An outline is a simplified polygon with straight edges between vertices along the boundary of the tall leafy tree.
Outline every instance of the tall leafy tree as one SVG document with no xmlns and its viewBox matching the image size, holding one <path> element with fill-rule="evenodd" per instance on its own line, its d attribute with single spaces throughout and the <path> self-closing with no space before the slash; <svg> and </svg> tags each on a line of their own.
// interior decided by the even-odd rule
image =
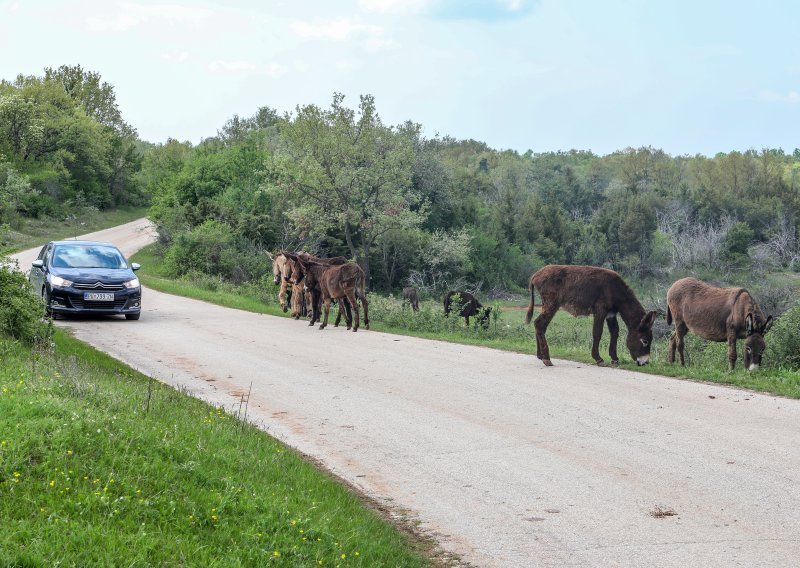
<svg viewBox="0 0 800 568">
<path fill-rule="evenodd" d="M 286 117 L 280 128 L 283 144 L 268 165 L 274 188 L 291 193 L 295 200 L 289 214 L 300 230 L 307 233 L 323 234 L 329 230 L 340 230 L 351 256 L 357 259 L 369 278 L 371 249 L 382 235 L 392 230 L 415 227 L 423 221 L 425 214 L 422 197 L 413 189 L 412 174 L 415 159 L 414 146 L 420 134 L 420 126 L 407 123 L 398 129 L 385 126 L 378 115 L 373 96 L 362 95 L 357 111 L 344 106 L 344 95 L 336 93 L 329 109 L 321 109 L 315 105 L 299 106 L 294 117 Z"/>
</svg>

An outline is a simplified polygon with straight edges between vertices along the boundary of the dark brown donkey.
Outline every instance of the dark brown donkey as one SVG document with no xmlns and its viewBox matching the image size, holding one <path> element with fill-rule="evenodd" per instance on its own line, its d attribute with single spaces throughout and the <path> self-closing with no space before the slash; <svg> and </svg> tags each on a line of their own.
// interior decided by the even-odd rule
<svg viewBox="0 0 800 568">
<path fill-rule="evenodd" d="M 443 297 L 443 304 L 445 316 L 449 316 L 450 312 L 456 308 L 459 308 L 459 315 L 465 318 L 466 324 L 469 327 L 469 318 L 473 317 L 477 318 L 476 325 L 480 324 L 484 329 L 488 329 L 490 322 L 491 307 L 484 307 L 472 294 L 465 292 L 450 291 Z"/>
<path fill-rule="evenodd" d="M 681 365 L 685 365 L 684 354 L 684 336 L 690 331 L 707 340 L 718 342 L 727 341 L 729 369 L 734 370 L 737 357 L 736 344 L 737 339 L 745 339 L 744 365 L 749 370 L 756 370 L 760 365 L 765 347 L 764 335 L 769 331 L 773 322 L 772 316 L 765 318 L 759 306 L 745 288 L 722 288 L 710 285 L 695 278 L 687 277 L 675 282 L 667 292 L 667 324 L 675 322 L 676 330 L 670 341 L 668 359 L 669 363 L 674 363 L 676 347 L 679 354 Z"/>
<path fill-rule="evenodd" d="M 419 297 L 417 289 L 413 287 L 404 287 L 402 290 L 403 307 L 407 303 L 409 303 L 414 311 L 419 311 Z"/>
<path fill-rule="evenodd" d="M 305 289 L 305 272 L 297 261 L 290 256 L 286 259 L 287 273 L 287 281 L 293 282 L 292 286 L 300 290 L 307 308 L 311 310 L 311 319 L 308 326 L 312 326 L 321 319 L 321 292 L 318 285 L 309 286 Z M 305 252 L 294 253 L 298 258 L 330 266 L 346 264 L 350 262 L 344 257 L 318 257 Z M 334 326 L 338 327 L 344 311 L 347 325 L 347 329 L 351 329 L 352 317 L 349 303 L 345 300 L 338 303 L 338 311 Z"/>
<path fill-rule="evenodd" d="M 599 345 L 605 320 L 610 333 L 609 355 L 613 364 L 618 364 L 617 345 L 619 330 L 617 315 L 621 317 L 628 329 L 626 344 L 632 357 L 639 366 L 648 364 L 652 338 L 652 328 L 656 315 L 655 311 L 646 312 L 630 288 L 616 272 L 604 268 L 589 266 L 548 265 L 536 272 L 531 278 L 529 286 L 531 298 L 526 317 L 526 323 L 530 323 L 534 309 L 534 290 L 538 289 L 542 302 L 541 313 L 535 320 L 537 356 L 547 367 L 552 365 L 545 335 L 548 326 L 558 309 L 562 308 L 574 316 L 584 316 L 593 315 L 593 338 L 591 354 L 598 365 L 606 366 L 599 353 Z"/>
<path fill-rule="evenodd" d="M 341 303 L 348 301 L 353 311 L 353 320 L 352 331 L 356 332 L 360 324 L 360 317 L 357 299 L 361 302 L 364 312 L 364 327 L 369 330 L 368 304 L 364 290 L 365 284 L 365 273 L 357 264 L 351 263 L 331 266 L 312 260 L 304 259 L 296 255 L 289 255 L 290 258 L 298 263 L 304 273 L 305 285 L 312 290 L 319 288 L 325 309 L 325 315 L 319 329 L 323 329 L 327 326 L 331 301 L 336 300 Z"/>
</svg>

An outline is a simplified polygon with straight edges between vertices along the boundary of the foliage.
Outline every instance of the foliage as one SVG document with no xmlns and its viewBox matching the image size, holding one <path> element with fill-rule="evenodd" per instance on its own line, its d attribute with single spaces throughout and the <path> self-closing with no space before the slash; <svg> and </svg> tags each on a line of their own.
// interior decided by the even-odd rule
<svg viewBox="0 0 800 568">
<path fill-rule="evenodd" d="M 766 337 L 767 351 L 765 355 L 765 364 L 774 367 L 796 370 L 800 370 L 800 303 L 797 304 L 779 317 Z"/>
<path fill-rule="evenodd" d="M 287 213 L 301 233 L 320 235 L 329 230 L 339 230 L 343 236 L 350 256 L 357 259 L 364 269 L 369 283 L 371 250 L 379 238 L 393 230 L 414 228 L 424 220 L 425 214 L 422 197 L 415 191 L 411 181 L 415 147 L 419 142 L 420 126 L 408 123 L 396 129 L 384 126 L 377 112 L 373 97 L 362 95 L 357 113 L 344 105 L 344 96 L 336 93 L 329 110 L 323 110 L 315 105 L 299 106 L 295 117 L 287 116 L 280 127 L 282 146 L 268 165 L 271 191 L 288 192 L 293 202 Z"/>
<path fill-rule="evenodd" d="M 138 149 L 136 131 L 123 120 L 116 101 L 113 87 L 101 80 L 99 74 L 85 70 L 79 66 L 62 66 L 57 69 L 47 68 L 43 76 L 19 76 L 12 82 L 0 81 L 0 162 L 8 161 L 18 173 L 25 176 L 39 197 L 17 211 L 29 217 L 44 214 L 66 214 L 69 209 L 63 205 L 80 191 L 94 207 L 105 208 L 122 205 L 141 204 L 144 198 L 136 176 L 141 166 L 141 157 Z"/>
<path fill-rule="evenodd" d="M 256 280 L 271 269 L 265 255 L 261 255 L 246 241 L 236 236 L 229 226 L 211 219 L 187 232 L 179 233 L 173 245 L 167 250 L 164 260 L 167 272 L 172 276 L 184 276 L 195 272 L 216 277 L 222 280 L 230 280 L 237 283 Z"/>
<path fill-rule="evenodd" d="M 16 263 L 0 257 L 0 336 L 9 337 L 28 344 L 42 343 L 49 338 L 52 329 L 49 323 L 44 320 L 44 306 L 40 299 L 36 296 L 23 273 L 16 270 Z"/>
</svg>

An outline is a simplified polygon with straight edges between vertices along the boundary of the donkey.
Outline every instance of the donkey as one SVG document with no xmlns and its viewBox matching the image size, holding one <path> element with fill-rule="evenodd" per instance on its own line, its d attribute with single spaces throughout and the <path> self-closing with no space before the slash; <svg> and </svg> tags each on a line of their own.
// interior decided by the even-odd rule
<svg viewBox="0 0 800 568">
<path fill-rule="evenodd" d="M 280 284 L 278 296 L 279 302 L 284 312 L 288 312 L 289 306 L 286 301 L 286 292 L 290 289 L 290 299 L 292 312 L 291 315 L 295 320 L 305 315 L 306 308 L 304 296 L 303 286 L 290 283 L 290 278 L 292 270 L 291 260 L 282 252 L 273 255 L 267 252 L 267 256 L 271 259 L 273 266 L 274 284 Z"/>
<path fill-rule="evenodd" d="M 324 303 L 325 313 L 320 329 L 324 329 L 327 326 L 331 301 L 338 300 L 341 304 L 347 300 L 354 312 L 352 331 L 356 332 L 359 328 L 360 320 L 359 308 L 356 300 L 360 300 L 364 313 L 364 320 L 365 328 L 369 330 L 368 304 L 364 290 L 365 282 L 365 273 L 357 264 L 351 263 L 336 265 L 329 265 L 295 255 L 288 255 L 291 259 L 296 261 L 300 266 L 304 275 L 306 287 L 313 289 L 318 288 Z M 301 276 L 295 276 L 295 283 Z"/>
<path fill-rule="evenodd" d="M 295 259 L 290 254 L 287 258 L 287 279 L 292 283 L 293 289 L 298 288 L 302 297 L 307 310 L 311 308 L 311 319 L 308 326 L 313 326 L 321 317 L 321 292 L 318 286 L 314 285 L 306 287 L 305 272 L 297 259 L 302 259 L 315 262 L 329 266 L 347 264 L 348 260 L 341 256 L 326 258 L 315 256 L 305 252 L 298 252 Z M 344 312 L 347 326 L 350 330 L 352 323 L 350 303 L 345 299 L 338 302 L 338 311 L 334 326 L 338 327 Z"/>
<path fill-rule="evenodd" d="M 473 316 L 478 318 L 478 323 L 486 330 L 489 326 L 489 318 L 492 307 L 484 307 L 472 294 L 465 292 L 449 291 L 443 298 L 444 311 L 446 318 L 456 306 L 459 308 L 459 316 L 464 317 L 468 327 L 469 325 L 469 317 Z"/>
<path fill-rule="evenodd" d="M 532 275 L 529 285 L 531 298 L 526 317 L 526 324 L 530 323 L 534 309 L 534 293 L 537 288 L 542 300 L 541 313 L 535 320 L 537 356 L 547 366 L 552 366 L 545 334 L 550 322 L 560 307 L 574 316 L 593 316 L 593 338 L 591 354 L 598 366 L 606 365 L 599 352 L 599 345 L 605 320 L 610 333 L 609 355 L 613 364 L 618 364 L 617 345 L 619 330 L 617 315 L 621 316 L 628 330 L 626 344 L 632 357 L 639 366 L 648 364 L 652 339 L 652 328 L 656 315 L 655 311 L 646 312 L 631 290 L 618 273 L 608 269 L 590 266 L 547 265 Z"/>
<path fill-rule="evenodd" d="M 760 366 L 765 346 L 764 336 L 772 326 L 773 322 L 772 316 L 765 318 L 760 307 L 747 290 L 743 288 L 720 288 L 691 277 L 676 281 L 667 292 L 667 324 L 675 323 L 676 331 L 670 339 L 668 362 L 674 364 L 676 348 L 679 354 L 681 365 L 685 365 L 684 354 L 684 336 L 690 331 L 707 340 L 718 342 L 727 341 L 729 370 L 734 370 L 737 357 L 736 339 L 744 339 L 744 366 L 751 371 L 756 369 Z"/>
<path fill-rule="evenodd" d="M 405 287 L 402 289 L 403 307 L 408 302 L 414 311 L 419 311 L 419 297 L 417 289 L 413 287 Z"/>
</svg>

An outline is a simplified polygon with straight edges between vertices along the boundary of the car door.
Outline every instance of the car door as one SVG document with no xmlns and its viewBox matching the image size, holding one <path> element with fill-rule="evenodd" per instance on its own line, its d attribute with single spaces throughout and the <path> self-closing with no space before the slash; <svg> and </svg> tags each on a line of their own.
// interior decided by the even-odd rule
<svg viewBox="0 0 800 568">
<path fill-rule="evenodd" d="M 49 264 L 52 253 L 54 247 L 52 243 L 47 243 L 42 249 L 37 260 L 41 260 L 43 264 L 42 268 L 31 267 L 30 278 L 36 292 L 43 295 L 42 290 L 46 287 L 47 281 L 47 274 L 49 270 Z"/>
</svg>

